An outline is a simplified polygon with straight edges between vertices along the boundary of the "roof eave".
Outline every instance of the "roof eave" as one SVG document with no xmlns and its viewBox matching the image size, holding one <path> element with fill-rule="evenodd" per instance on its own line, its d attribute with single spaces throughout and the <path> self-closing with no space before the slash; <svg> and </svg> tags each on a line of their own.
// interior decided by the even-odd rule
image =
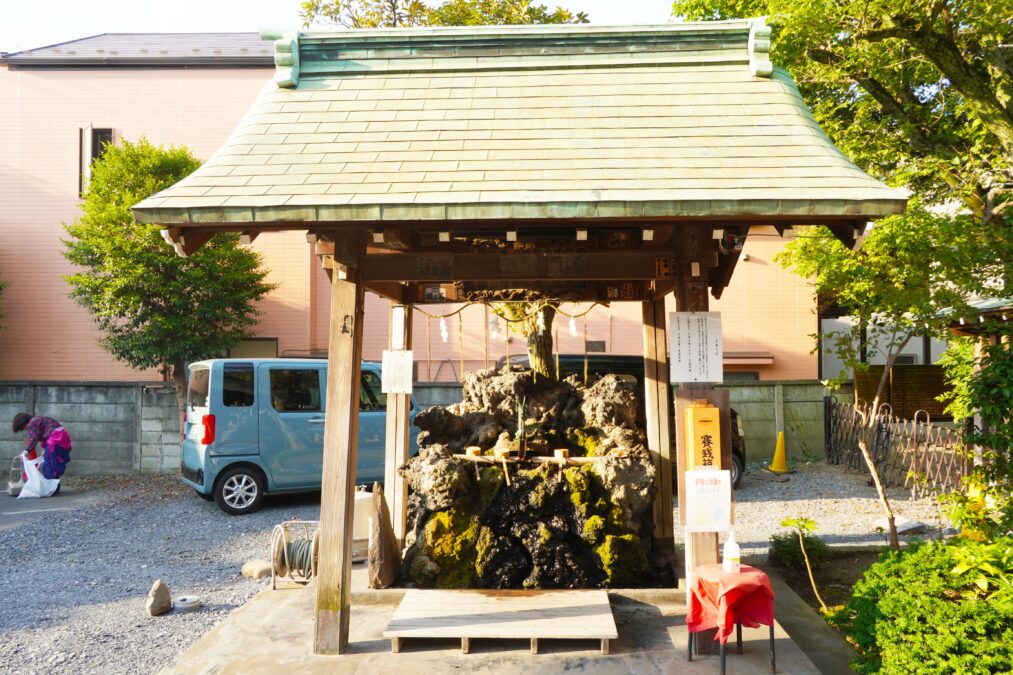
<svg viewBox="0 0 1013 675">
<path fill-rule="evenodd" d="M 752 200 L 748 204 L 730 201 L 628 201 L 582 202 L 421 204 L 293 205 L 251 206 L 219 204 L 200 207 L 160 207 L 158 196 L 134 206 L 133 213 L 139 222 L 186 227 L 214 226 L 229 230 L 284 229 L 304 229 L 328 223 L 362 224 L 405 222 L 435 222 L 439 223 L 505 220 L 536 223 L 548 220 L 578 220 L 582 222 L 657 219 L 673 221 L 730 220 L 753 222 L 810 225 L 846 221 L 863 221 L 904 213 L 907 199 L 833 200 Z"/>
<path fill-rule="evenodd" d="M 275 68 L 273 56 L 244 57 L 238 56 L 169 57 L 165 58 L 153 57 L 109 57 L 105 58 L 81 57 L 48 57 L 30 56 L 18 57 L 0 57 L 0 64 L 22 69 L 29 68 L 62 68 L 131 67 L 252 67 Z"/>
</svg>

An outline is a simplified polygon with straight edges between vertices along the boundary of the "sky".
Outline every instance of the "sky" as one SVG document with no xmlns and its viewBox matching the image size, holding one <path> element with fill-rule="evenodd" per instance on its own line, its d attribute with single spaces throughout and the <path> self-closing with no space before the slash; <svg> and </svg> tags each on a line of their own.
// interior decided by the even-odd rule
<svg viewBox="0 0 1013 675">
<path fill-rule="evenodd" d="M 52 0 L 46 1 L 16 0 L 5 4 L 0 29 L 0 51 L 13 52 L 50 45 L 92 35 L 110 32 L 254 32 L 263 27 L 288 29 L 299 27 L 300 0 Z M 667 22 L 671 13 L 672 0 L 534 0 L 539 4 L 564 7 L 573 11 L 585 11 L 594 24 L 650 24 Z"/>
</svg>

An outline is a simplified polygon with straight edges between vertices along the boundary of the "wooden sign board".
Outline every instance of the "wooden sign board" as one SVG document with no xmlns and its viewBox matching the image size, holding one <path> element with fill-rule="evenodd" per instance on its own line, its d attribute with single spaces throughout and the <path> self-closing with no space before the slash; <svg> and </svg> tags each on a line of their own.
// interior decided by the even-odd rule
<svg viewBox="0 0 1013 675">
<path fill-rule="evenodd" d="M 413 377 L 413 352 L 409 350 L 384 350 L 382 354 L 381 389 L 383 394 L 411 394 Z"/>
<path fill-rule="evenodd" d="M 669 316 L 669 326 L 670 382 L 675 383 L 718 383 L 723 381 L 723 349 L 720 312 L 672 312 Z"/>
<path fill-rule="evenodd" d="M 676 453 L 680 524 L 686 525 L 685 478 L 688 465 L 688 445 L 686 437 L 686 409 L 697 399 L 706 399 L 721 410 L 720 425 L 721 466 L 729 468 L 732 464 L 730 394 L 728 390 L 708 388 L 704 389 L 682 388 L 675 391 L 675 438 L 677 445 Z"/>
</svg>

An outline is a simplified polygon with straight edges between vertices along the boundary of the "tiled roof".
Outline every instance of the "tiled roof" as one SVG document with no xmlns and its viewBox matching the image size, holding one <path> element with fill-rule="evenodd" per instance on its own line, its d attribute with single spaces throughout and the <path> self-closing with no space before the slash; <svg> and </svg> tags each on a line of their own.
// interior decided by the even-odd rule
<svg viewBox="0 0 1013 675">
<path fill-rule="evenodd" d="M 160 64 L 172 63 L 187 64 L 218 64 L 226 61 L 253 65 L 268 66 L 274 64 L 274 46 L 263 41 L 257 33 L 108 33 L 0 56 L 0 63 L 18 66 L 48 66 Z"/>
<path fill-rule="evenodd" d="M 680 217 L 725 216 L 795 219 L 868 218 L 904 211 L 905 196 L 863 173 L 837 149 L 818 126 L 788 74 L 766 61 L 769 29 L 753 21 L 739 21 L 639 27 L 560 26 L 313 32 L 277 39 L 277 81 L 265 89 L 227 143 L 193 175 L 134 207 L 138 219 L 156 223 L 453 220 L 512 218 Z"/>
</svg>

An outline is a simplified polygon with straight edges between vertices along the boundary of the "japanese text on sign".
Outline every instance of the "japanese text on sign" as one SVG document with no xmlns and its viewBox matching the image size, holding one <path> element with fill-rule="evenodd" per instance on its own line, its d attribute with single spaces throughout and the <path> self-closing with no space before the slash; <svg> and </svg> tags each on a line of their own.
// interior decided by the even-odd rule
<svg viewBox="0 0 1013 675">
<path fill-rule="evenodd" d="M 720 316 L 719 312 L 672 312 L 670 316 L 670 379 L 673 383 L 696 382 L 719 382 L 723 380 L 723 349 Z"/>
<path fill-rule="evenodd" d="M 731 529 L 732 513 L 730 472 L 726 470 L 712 470 L 703 469 L 685 472 L 686 498 L 686 532 L 723 532 Z"/>
<path fill-rule="evenodd" d="M 383 394 L 411 394 L 413 377 L 413 352 L 409 350 L 384 350 L 382 354 L 381 389 Z"/>
</svg>

